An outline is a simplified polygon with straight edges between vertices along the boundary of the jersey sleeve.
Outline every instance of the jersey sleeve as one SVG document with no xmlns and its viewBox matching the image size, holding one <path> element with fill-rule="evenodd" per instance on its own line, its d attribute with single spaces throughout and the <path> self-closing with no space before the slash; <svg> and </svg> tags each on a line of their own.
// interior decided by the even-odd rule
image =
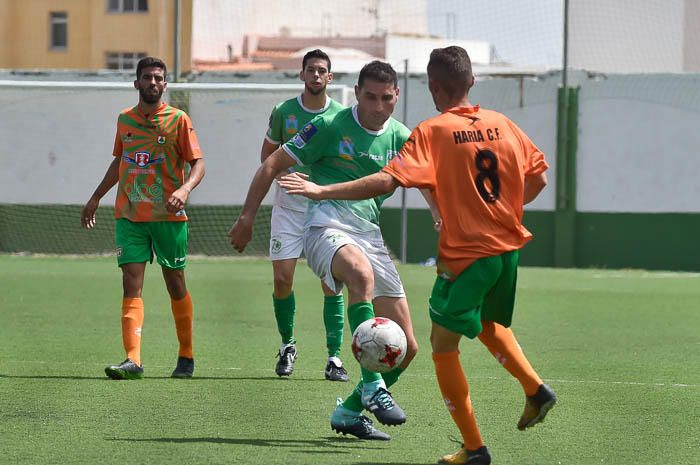
<svg viewBox="0 0 700 465">
<path fill-rule="evenodd" d="M 268 127 L 265 138 L 269 142 L 278 145 L 282 143 L 283 139 L 283 129 L 282 118 L 279 110 L 279 106 L 275 106 L 270 115 L 269 120 Z"/>
<path fill-rule="evenodd" d="M 435 169 L 433 155 L 430 150 L 429 142 L 429 138 L 424 132 L 420 124 L 412 132 L 404 144 L 399 153 L 383 170 L 392 176 L 404 187 L 411 187 L 435 189 Z"/>
<path fill-rule="evenodd" d="M 546 161 L 543 153 L 517 125 L 513 121 L 508 120 L 510 126 L 516 136 L 520 142 L 525 157 L 524 176 L 536 176 L 546 171 L 549 167 Z"/>
<path fill-rule="evenodd" d="M 180 155 L 184 160 L 191 161 L 195 159 L 202 158 L 202 154 L 195 131 L 192 124 L 191 120 L 187 114 L 183 112 L 178 122 L 178 143 L 180 151 Z"/>
<path fill-rule="evenodd" d="M 310 165 L 322 158 L 330 138 L 328 133 L 327 124 L 323 116 L 317 116 L 309 122 L 291 139 L 281 146 L 286 153 L 296 160 L 299 165 L 303 166 Z"/>
</svg>

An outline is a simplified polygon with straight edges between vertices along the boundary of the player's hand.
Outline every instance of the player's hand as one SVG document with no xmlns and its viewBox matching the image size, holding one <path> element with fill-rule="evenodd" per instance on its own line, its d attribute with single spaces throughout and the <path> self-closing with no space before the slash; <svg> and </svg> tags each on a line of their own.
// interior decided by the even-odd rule
<svg viewBox="0 0 700 465">
<path fill-rule="evenodd" d="M 228 233 L 229 240 L 234 249 L 239 252 L 243 252 L 245 248 L 252 238 L 252 223 L 239 216 Z"/>
<path fill-rule="evenodd" d="M 94 227 L 96 222 L 95 217 L 95 213 L 99 205 L 99 198 L 92 196 L 88 201 L 83 208 L 81 214 L 81 223 L 83 228 L 90 229 Z"/>
<path fill-rule="evenodd" d="M 170 196 L 165 205 L 166 209 L 169 213 L 176 213 L 184 208 L 189 196 L 189 190 L 183 186 L 178 189 Z"/>
<path fill-rule="evenodd" d="M 313 200 L 321 200 L 321 188 L 316 184 L 308 181 L 309 176 L 305 174 L 296 172 L 283 176 L 278 182 L 280 187 L 286 189 L 287 193 L 294 195 L 301 195 Z"/>
</svg>

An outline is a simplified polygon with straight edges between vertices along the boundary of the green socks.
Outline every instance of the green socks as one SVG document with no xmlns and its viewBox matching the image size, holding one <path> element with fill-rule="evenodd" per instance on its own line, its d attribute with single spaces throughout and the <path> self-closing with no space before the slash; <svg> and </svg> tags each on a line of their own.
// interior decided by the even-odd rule
<svg viewBox="0 0 700 465">
<path fill-rule="evenodd" d="M 326 333 L 327 348 L 329 357 L 340 357 L 341 349 L 343 338 L 344 314 L 344 303 L 343 294 L 332 296 L 324 296 L 323 316 Z"/>
<path fill-rule="evenodd" d="M 282 344 L 292 344 L 296 342 L 293 334 L 295 314 L 296 309 L 294 293 L 292 292 L 286 299 L 278 299 L 273 296 L 273 303 L 275 315 L 277 323 L 278 331 L 282 339 Z"/>
<path fill-rule="evenodd" d="M 361 412 L 364 408 L 362 401 L 362 391 L 363 383 L 361 380 L 356 386 L 350 396 L 346 398 L 342 405 L 347 409 L 356 412 Z M 381 375 L 386 385 L 387 389 L 398 381 L 400 375 L 404 372 L 404 368 L 395 368 L 395 369 L 387 373 Z"/>
</svg>

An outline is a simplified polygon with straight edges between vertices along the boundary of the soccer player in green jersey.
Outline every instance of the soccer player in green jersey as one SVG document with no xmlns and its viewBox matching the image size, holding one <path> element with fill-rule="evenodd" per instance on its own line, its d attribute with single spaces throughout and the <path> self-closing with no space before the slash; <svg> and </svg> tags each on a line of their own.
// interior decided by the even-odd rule
<svg viewBox="0 0 700 465">
<path fill-rule="evenodd" d="M 288 376 L 292 374 L 297 354 L 294 322 L 296 309 L 293 280 L 297 262 L 303 253 L 303 233 L 308 201 L 302 197 L 289 195 L 282 189 L 276 188 L 271 218 L 270 258 L 272 262 L 274 283 L 273 294 L 273 305 L 278 330 L 282 340 L 275 369 L 277 376 Z M 326 86 L 332 81 L 331 60 L 324 51 L 316 49 L 305 54 L 299 76 L 305 85 L 303 93 L 279 104 L 273 109 L 261 153 L 261 162 L 265 161 L 280 145 L 288 141 L 314 117 L 321 114 L 331 115 L 342 109 L 342 105 L 326 95 Z M 324 297 L 323 316 L 326 332 L 328 359 L 325 369 L 325 378 L 332 381 L 348 381 L 348 376 L 340 358 L 344 319 L 344 303 L 342 294 L 333 291 L 321 281 Z M 295 171 L 309 174 L 308 167 L 296 166 Z"/>
<path fill-rule="evenodd" d="M 308 209 L 304 235 L 304 248 L 309 265 L 330 289 L 340 293 L 343 285 L 348 287 L 348 317 L 352 332 L 364 321 L 376 315 L 392 319 L 404 329 L 408 344 L 406 357 L 399 367 L 383 375 L 361 368 L 362 379 L 345 402 L 338 404 L 331 417 L 331 427 L 338 432 L 351 434 L 364 439 L 388 440 L 389 436 L 373 427 L 371 420 L 361 413 L 365 407 L 383 424 L 396 425 L 404 423 L 406 416 L 387 390 L 411 362 L 417 351 L 409 310 L 401 280 L 384 243 L 379 226 L 379 210 L 385 196 L 368 200 L 310 202 Z M 242 212 L 229 233 L 230 242 L 236 250 L 243 251 L 252 236 L 252 225 L 259 206 L 275 177 L 295 165 L 311 166 L 311 179 L 318 184 L 329 184 L 353 180 L 380 171 L 396 154 L 411 133 L 405 126 L 391 117 L 399 95 L 396 73 L 389 64 L 373 61 L 361 69 L 355 91 L 358 104 L 331 115 L 320 115 L 310 121 L 289 141 L 270 155 L 254 175 Z"/>
</svg>

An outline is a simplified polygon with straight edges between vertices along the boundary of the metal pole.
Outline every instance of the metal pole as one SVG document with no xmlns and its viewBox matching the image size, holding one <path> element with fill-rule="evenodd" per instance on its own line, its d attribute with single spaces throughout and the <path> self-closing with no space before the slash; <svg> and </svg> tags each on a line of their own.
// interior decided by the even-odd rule
<svg viewBox="0 0 700 465">
<path fill-rule="evenodd" d="M 181 10 L 181 0 L 175 0 L 175 4 L 174 43 L 174 61 L 173 65 L 174 73 L 174 82 L 178 82 L 181 73 L 180 66 L 181 35 L 181 26 L 180 22 Z"/>
<path fill-rule="evenodd" d="M 401 263 L 407 263 L 407 240 L 408 242 L 407 224 L 408 220 L 407 215 L 407 193 L 406 188 L 402 188 L 401 197 Z M 404 69 L 402 97 L 403 103 L 403 114 L 402 118 L 404 124 L 407 124 L 408 90 L 408 65 L 409 59 L 404 59 Z"/>
<path fill-rule="evenodd" d="M 564 0 L 564 4 L 563 45 L 563 53 L 562 86 L 565 90 L 568 84 L 567 80 L 568 68 L 568 20 L 569 0 Z"/>
</svg>

